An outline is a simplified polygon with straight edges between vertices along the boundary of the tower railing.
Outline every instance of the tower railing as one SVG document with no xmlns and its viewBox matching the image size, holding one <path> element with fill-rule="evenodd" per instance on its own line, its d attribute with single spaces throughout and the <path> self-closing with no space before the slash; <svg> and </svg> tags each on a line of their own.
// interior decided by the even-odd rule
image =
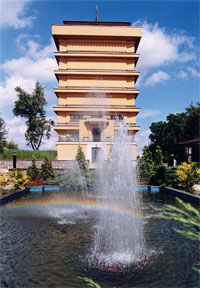
<svg viewBox="0 0 200 288">
<path fill-rule="evenodd" d="M 111 145 L 114 141 L 114 136 L 106 137 L 108 136 L 101 136 L 100 141 L 95 141 L 95 138 L 94 140 L 93 136 L 88 137 L 86 136 L 73 137 L 66 135 L 68 136 L 63 136 L 59 135 L 57 142 L 68 142 L 66 143 L 74 142 L 78 142 L 76 143 L 82 142 L 86 142 L 84 143 L 90 142 L 107 143 L 111 143 Z M 132 144 L 135 144 L 135 141 L 133 136 L 131 136 L 130 135 L 129 140 Z"/>
</svg>

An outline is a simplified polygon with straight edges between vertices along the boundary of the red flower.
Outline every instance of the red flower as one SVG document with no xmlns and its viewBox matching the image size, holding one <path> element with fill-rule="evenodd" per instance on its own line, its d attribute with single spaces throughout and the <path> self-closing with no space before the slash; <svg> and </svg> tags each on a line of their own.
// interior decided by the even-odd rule
<svg viewBox="0 0 200 288">
<path fill-rule="evenodd" d="M 44 185 L 44 181 L 42 179 L 40 180 L 30 180 L 26 182 L 26 185 L 31 186 L 33 186 Z"/>
</svg>

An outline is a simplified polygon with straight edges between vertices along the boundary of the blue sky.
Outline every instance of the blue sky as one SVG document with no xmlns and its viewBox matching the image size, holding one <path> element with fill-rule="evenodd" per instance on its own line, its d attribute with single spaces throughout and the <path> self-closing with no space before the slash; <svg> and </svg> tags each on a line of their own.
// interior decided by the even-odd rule
<svg viewBox="0 0 200 288">
<path fill-rule="evenodd" d="M 22 148 L 29 149 L 26 145 L 24 134 L 26 128 L 24 122 L 21 118 L 13 117 L 12 110 L 16 98 L 15 87 L 20 86 L 30 93 L 37 79 L 45 88 L 46 98 L 48 102 L 46 109 L 48 117 L 57 120 L 51 106 L 57 105 L 57 98 L 52 91 L 57 85 L 53 72 L 57 65 L 53 55 L 56 50 L 51 34 L 51 24 L 63 24 L 63 20 L 91 21 L 95 20 L 96 5 L 98 5 L 98 13 L 99 21 L 129 21 L 135 26 L 143 26 L 143 36 L 139 46 L 138 51 L 141 55 L 136 68 L 141 74 L 136 86 L 141 92 L 136 101 L 136 106 L 142 108 L 137 118 L 137 125 L 142 126 L 137 136 L 139 154 L 144 145 L 148 143 L 149 127 L 152 122 L 163 121 L 169 113 L 182 113 L 191 102 L 196 103 L 199 99 L 199 82 L 200 78 L 199 65 L 199 14 L 199 1 L 122 1 L 45 1 L 36 1 L 26 0 L 22 1 L 6 0 L 0 0 L 1 56 L 0 101 L 0 112 L 6 123 L 9 132 L 7 140 L 13 140 Z M 42 149 L 55 149 L 56 134 L 52 133 L 50 141 L 45 140 Z"/>
</svg>

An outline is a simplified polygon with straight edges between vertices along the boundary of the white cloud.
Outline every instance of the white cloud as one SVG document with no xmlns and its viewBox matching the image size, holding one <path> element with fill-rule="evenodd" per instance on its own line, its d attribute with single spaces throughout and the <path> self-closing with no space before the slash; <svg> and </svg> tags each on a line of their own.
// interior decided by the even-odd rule
<svg viewBox="0 0 200 288">
<path fill-rule="evenodd" d="M 36 17 L 30 16 L 26 16 L 25 14 L 28 4 L 32 1 L 28 0 L 14 0 L 16 1 L 10 0 L 1 0 L 0 3 L 0 12 L 1 10 L 0 19 L 0 27 L 4 28 L 11 27 L 18 29 L 19 28 L 23 28 L 29 26 L 31 26 L 32 22 L 35 18 Z"/>
<path fill-rule="evenodd" d="M 25 136 L 26 126 L 23 119 L 20 117 L 15 117 L 11 119 L 5 119 L 6 127 L 8 130 L 8 135 L 7 140 L 9 141 L 13 141 L 18 145 L 20 149 L 27 149 L 26 141 L 25 140 Z"/>
<path fill-rule="evenodd" d="M 40 82 L 52 82 L 56 81 L 53 71 L 57 66 L 56 62 L 54 58 L 48 56 L 53 55 L 54 45 L 52 41 L 48 46 L 42 47 L 36 42 L 32 40 L 26 41 L 27 45 L 21 45 L 21 42 L 26 36 L 22 34 L 18 39 L 18 43 L 21 48 L 25 50 L 25 56 L 18 59 L 14 58 L 3 63 L 0 67 L 8 76 L 5 79 L 5 84 L 0 84 L 0 107 L 4 107 L 6 106 L 13 105 L 16 98 L 16 93 L 14 89 L 17 86 L 19 86 L 25 90 L 30 93 L 34 87 L 34 83 L 38 80 Z"/>
<path fill-rule="evenodd" d="M 191 52 L 192 53 L 188 53 L 184 52 L 182 53 L 180 53 L 179 57 L 179 61 L 182 62 L 187 62 L 191 60 L 194 60 L 196 58 L 195 54 Z"/>
<path fill-rule="evenodd" d="M 31 57 L 22 57 L 18 59 L 12 59 L 7 61 L 3 64 L 1 66 L 2 70 L 7 74 L 14 76 L 22 77 L 26 79 L 31 79 L 35 81 L 37 80 L 47 82 L 55 80 L 55 75 L 54 77 L 53 70 L 55 69 L 56 65 L 55 59 L 49 57 L 34 59 L 29 58 Z"/>
<path fill-rule="evenodd" d="M 160 28 L 157 23 L 153 25 L 146 22 L 141 23 L 140 21 L 133 24 L 133 26 L 138 26 L 138 25 L 142 26 L 142 36 L 141 41 L 139 45 L 138 51 L 141 55 L 140 59 L 136 68 L 144 74 L 145 74 L 151 69 L 155 67 L 166 65 L 173 62 L 177 61 L 184 62 L 192 60 L 196 57 L 192 49 L 193 47 L 193 43 L 194 39 L 192 37 L 188 37 L 184 35 L 173 33 L 167 33 L 166 28 Z"/>
<path fill-rule="evenodd" d="M 14 58 L 5 62 L 0 66 L 5 73 L 12 76 L 15 76 L 31 79 L 35 81 L 37 80 L 47 82 L 51 81 L 55 81 L 55 77 L 53 71 L 57 66 L 56 61 L 53 56 L 53 51 L 55 51 L 55 45 L 52 40 L 49 45 L 43 47 L 37 42 L 32 40 L 24 41 L 24 37 L 27 36 L 22 34 L 17 38 L 17 43 L 20 47 L 20 49 L 24 51 L 25 56 L 20 58 Z"/>
<path fill-rule="evenodd" d="M 28 79 L 18 75 L 15 75 L 5 79 L 5 85 L 0 84 L 0 107 L 1 109 L 4 107 L 12 105 L 13 106 L 15 101 L 17 100 L 17 94 L 15 90 L 15 87 L 19 86 L 23 89 L 27 91 L 28 93 L 32 92 L 33 89 L 35 85 L 35 81 L 32 79 L 28 78 Z"/>
<path fill-rule="evenodd" d="M 137 148 L 137 154 L 140 155 L 142 154 L 142 151 L 145 145 L 146 146 L 148 145 L 150 141 L 149 136 L 151 132 L 148 128 L 147 130 L 142 132 L 143 131 L 141 131 L 136 134 L 136 139 L 138 140 L 136 140 L 138 145 Z"/>
<path fill-rule="evenodd" d="M 199 78 L 200 78 L 200 72 L 199 72 L 195 69 L 192 67 L 188 67 L 188 71 L 191 72 L 192 76 Z"/>
<path fill-rule="evenodd" d="M 145 80 L 145 81 L 144 85 L 147 86 L 154 86 L 154 85 L 167 80 L 170 78 L 170 75 L 165 72 L 161 71 L 159 71 L 153 74 Z"/>
<path fill-rule="evenodd" d="M 39 40 L 40 36 L 37 34 L 22 33 L 17 36 L 16 36 L 15 40 L 14 40 L 18 49 L 25 54 L 26 54 L 28 47 L 27 48 L 27 43 L 31 38 L 33 42 L 33 39 L 35 39 Z"/>
<path fill-rule="evenodd" d="M 53 56 L 53 52 L 56 51 L 55 43 L 54 42 L 52 38 L 50 41 L 50 44 L 42 48 L 38 42 L 32 40 L 28 40 L 27 42 L 27 46 L 26 47 L 27 51 L 26 56 L 28 56 L 35 59 L 42 58 L 51 57 Z M 36 35 L 35 35 L 36 37 L 38 36 Z"/>
<path fill-rule="evenodd" d="M 179 71 L 177 75 L 177 77 L 183 79 L 187 77 L 185 76 L 189 75 L 184 71 Z"/>
<path fill-rule="evenodd" d="M 154 117 L 152 116 L 160 115 L 161 113 L 161 111 L 157 110 L 146 109 L 142 110 L 138 115 L 137 118 L 140 119 L 138 118 L 143 119 L 149 117 Z"/>
</svg>

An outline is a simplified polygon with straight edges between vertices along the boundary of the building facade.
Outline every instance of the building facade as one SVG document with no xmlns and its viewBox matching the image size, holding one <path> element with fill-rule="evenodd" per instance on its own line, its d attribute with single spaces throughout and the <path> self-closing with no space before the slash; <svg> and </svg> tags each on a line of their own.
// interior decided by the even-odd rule
<svg viewBox="0 0 200 288">
<path fill-rule="evenodd" d="M 135 101 L 140 91 L 134 87 L 140 73 L 135 71 L 135 67 L 138 60 L 139 56 L 136 52 L 141 36 L 141 28 L 137 27 L 131 27 L 129 22 L 120 23 L 116 22 L 86 22 L 64 21 L 64 25 L 52 25 L 52 32 L 57 49 L 55 55 L 58 65 L 58 69 L 54 71 L 56 77 L 58 81 L 58 87 L 53 89 L 58 99 L 58 105 L 53 109 L 57 115 L 57 123 L 54 128 L 58 135 L 57 146 L 57 160 L 74 160 L 76 155 L 79 143 L 87 159 L 92 165 L 96 160 L 99 149 L 104 149 L 107 158 L 113 141 L 115 131 L 122 119 L 128 124 L 129 133 L 131 136 L 131 142 L 132 160 L 136 160 L 136 147 L 135 136 L 139 128 L 136 124 L 136 116 L 140 109 L 135 106 Z"/>
</svg>

